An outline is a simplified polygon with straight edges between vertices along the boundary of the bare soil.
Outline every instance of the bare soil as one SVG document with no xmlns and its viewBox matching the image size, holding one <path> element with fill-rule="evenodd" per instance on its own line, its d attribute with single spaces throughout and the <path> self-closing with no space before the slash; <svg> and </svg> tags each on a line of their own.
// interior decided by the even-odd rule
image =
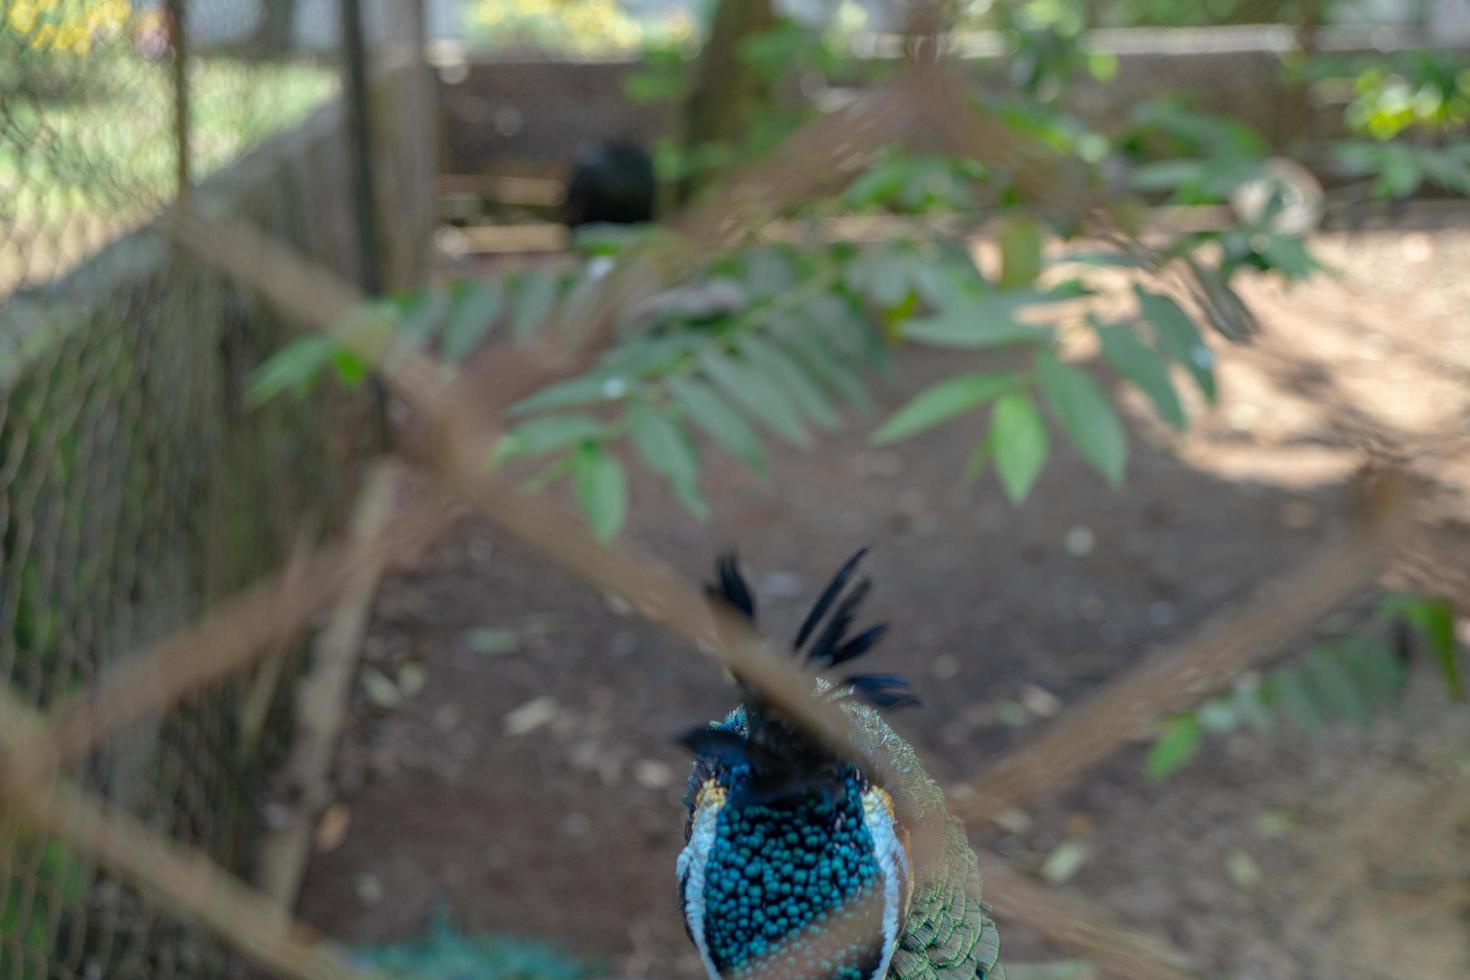
<svg viewBox="0 0 1470 980">
<path fill-rule="evenodd" d="M 720 549 L 737 547 L 753 579 L 767 625 L 786 635 L 832 569 L 860 544 L 873 546 L 871 615 L 895 627 L 872 667 L 912 675 L 926 704 L 894 719 L 946 785 L 974 778 L 997 754 L 1034 736 L 1048 718 L 1238 601 L 1342 529 L 1354 456 L 1321 401 L 1345 397 L 1372 423 L 1407 434 L 1450 423 L 1470 402 L 1470 231 L 1324 236 L 1320 250 L 1342 273 L 1292 290 L 1261 284 L 1249 293 L 1267 328 L 1260 347 L 1220 349 L 1222 400 L 1181 443 L 1136 412 L 1127 490 L 1113 493 L 1065 447 L 1057 452 L 1030 502 L 1012 509 L 991 479 L 961 479 L 981 420 L 964 421 L 882 452 L 867 447 L 862 418 L 809 454 L 775 451 L 769 486 L 719 457 L 706 474 L 716 519 L 698 525 L 652 479 L 636 476 L 629 542 L 703 579 Z M 435 905 L 448 904 L 467 929 L 548 938 L 630 977 L 699 977 L 680 919 L 673 874 L 687 761 L 670 736 L 729 708 L 731 693 L 711 664 L 511 541 L 471 522 L 418 571 L 387 584 L 377 602 L 366 661 L 390 676 L 411 662 L 426 669 L 423 689 L 389 710 L 360 695 L 341 756 L 346 833 L 312 858 L 300 911 L 309 922 L 346 941 L 388 941 L 416 934 Z M 1189 951 L 1210 974 L 1246 980 L 1432 980 L 1470 976 L 1470 716 L 1422 669 L 1403 717 L 1365 732 L 1241 734 L 1211 740 L 1193 765 L 1162 785 L 1142 779 L 1143 746 L 1127 750 L 1030 812 L 1024 824 L 978 832 L 974 839 L 1033 869 L 1065 841 L 1080 843 L 1087 858 L 1065 886 Z M 885 410 L 957 367 L 951 354 L 906 351 L 880 397 Z M 1003 920 L 1005 958 L 1019 962 L 1064 954 Z M 1347 611 L 1320 626 L 1326 634 L 1351 624 Z"/>
</svg>

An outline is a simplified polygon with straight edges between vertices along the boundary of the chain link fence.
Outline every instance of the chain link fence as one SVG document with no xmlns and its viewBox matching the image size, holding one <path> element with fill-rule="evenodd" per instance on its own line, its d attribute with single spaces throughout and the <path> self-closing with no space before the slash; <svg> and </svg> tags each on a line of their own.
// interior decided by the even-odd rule
<svg viewBox="0 0 1470 980">
<path fill-rule="evenodd" d="M 100 681 L 308 545 L 335 520 L 353 461 L 373 439 L 372 411 L 363 397 L 330 393 L 253 408 L 247 398 L 247 373 L 288 339 L 289 327 L 249 293 L 166 243 L 159 224 L 182 191 L 212 210 L 246 217 L 339 274 L 360 280 L 359 228 L 346 135 L 338 4 L 311 0 L 0 0 L 0 681 L 36 710 Z M 83 783 L 144 822 L 243 874 L 250 871 L 265 779 L 290 734 L 287 692 L 300 651 L 283 649 L 255 670 L 152 722 L 131 727 L 88 759 Z M 0 979 L 227 977 L 242 973 L 214 940 L 83 861 L 61 844 L 0 822 Z M 394 132 L 374 147 L 378 201 L 402 217 L 378 242 L 398 278 L 410 277 L 432 216 L 430 134 Z M 430 112 L 403 115 L 402 100 L 426 97 L 392 59 L 393 4 L 370 10 L 368 62 L 386 117 L 432 125 Z"/>
<path fill-rule="evenodd" d="M 90 19 L 54 0 L 2 0 L 0 85 L 0 393 L 0 679 L 33 709 L 44 710 L 73 691 L 95 689 L 136 657 L 307 547 L 337 519 L 351 468 L 371 428 L 367 399 L 324 388 L 318 395 L 251 407 L 245 378 L 287 337 L 289 327 L 243 286 L 168 243 L 158 224 L 181 193 L 212 217 L 241 218 L 276 241 L 346 281 L 394 285 L 414 280 L 434 218 L 432 93 L 419 59 L 422 20 L 410 5 L 387 1 L 363 9 L 369 86 L 353 88 L 334 5 L 301 0 L 201 0 L 144 8 L 119 0 L 69 0 L 79 5 L 122 2 Z M 301 652 L 284 648 L 158 719 L 113 733 L 80 773 L 84 784 L 148 825 L 249 878 L 267 777 L 291 735 L 288 692 Z M 231 977 L 245 972 L 210 936 L 84 861 L 60 843 L 0 822 L 0 979 Z M 697 601 L 674 591 L 687 635 L 696 639 L 705 625 Z M 797 149 L 833 151 L 832 134 L 855 121 L 839 119 Z M 911 118 L 914 94 L 898 91 L 879 119 Z M 599 554 L 622 584 L 637 578 L 638 564 Z M 427 368 L 399 373 L 404 389 L 440 375 Z M 831 169 L 789 162 L 770 179 Z M 537 373 L 512 360 L 498 377 Z M 366 172 L 367 194 L 353 193 Z"/>
</svg>

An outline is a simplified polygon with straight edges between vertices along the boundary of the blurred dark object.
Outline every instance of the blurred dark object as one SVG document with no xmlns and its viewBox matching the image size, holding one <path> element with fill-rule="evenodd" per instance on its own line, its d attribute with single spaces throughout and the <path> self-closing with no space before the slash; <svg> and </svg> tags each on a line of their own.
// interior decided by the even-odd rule
<svg viewBox="0 0 1470 980">
<path fill-rule="evenodd" d="M 433 914 L 425 936 L 396 945 L 358 947 L 351 955 L 358 966 L 379 971 L 389 978 L 414 978 L 418 980 L 459 980 L 472 977 L 478 980 L 585 980 L 602 972 L 592 965 L 580 962 L 546 944 L 504 936 L 466 936 L 458 931 L 446 910 L 440 909 Z"/>
<path fill-rule="evenodd" d="M 652 156 L 643 147 L 629 140 L 615 140 L 592 145 L 580 152 L 567 188 L 563 209 L 563 223 L 573 228 L 588 224 L 603 223 L 631 224 L 651 222 L 653 216 L 656 188 L 656 178 Z"/>
</svg>

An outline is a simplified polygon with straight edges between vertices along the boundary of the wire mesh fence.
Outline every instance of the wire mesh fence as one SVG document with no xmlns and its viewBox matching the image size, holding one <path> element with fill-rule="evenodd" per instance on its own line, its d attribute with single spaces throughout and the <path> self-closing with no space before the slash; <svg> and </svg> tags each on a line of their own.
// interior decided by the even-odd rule
<svg viewBox="0 0 1470 980">
<path fill-rule="evenodd" d="M 2 36 L 16 41 L 0 160 L 16 193 L 2 226 L 13 273 L 0 309 L 0 676 L 30 709 L 47 710 L 81 692 L 103 690 L 141 655 L 204 616 L 336 521 L 365 406 L 336 392 L 247 412 L 242 380 L 290 329 L 255 296 L 264 293 L 317 329 L 332 330 L 334 303 L 309 287 L 363 279 L 357 244 L 362 229 L 337 81 L 341 65 L 328 31 L 281 34 L 281 24 L 312 24 L 321 7 L 223 2 L 128 13 L 124 26 L 66 35 L 66 49 L 36 48 L 36 18 Z M 184 683 L 158 698 L 183 705 L 122 727 L 87 757 L 82 782 L 148 827 L 238 873 L 251 866 L 263 783 L 290 733 L 288 697 L 298 652 L 271 649 L 254 667 L 183 702 Z M 242 969 L 209 937 L 54 839 L 0 823 L 0 978 L 234 976 Z M 693 640 L 708 640 L 710 623 L 697 594 L 661 569 L 599 547 L 552 508 L 506 493 L 463 459 L 451 458 L 446 475 L 482 510 L 605 588 L 616 584 L 640 610 Z M 407 279 L 432 213 L 432 144 L 421 85 L 386 89 L 376 137 L 374 198 L 394 215 L 381 229 L 390 279 Z M 885 142 L 930 91 L 899 89 L 798 139 L 800 151 L 737 187 L 753 199 L 805 191 L 829 171 L 838 136 Z M 185 190 L 198 209 L 244 218 L 279 248 L 272 266 L 264 248 L 198 264 L 160 235 L 159 213 Z M 433 367 L 409 359 L 380 365 L 408 402 L 439 422 L 450 412 Z M 496 399 L 566 369 L 576 358 L 537 365 L 533 353 L 497 367 Z M 594 336 L 642 286 L 625 276 L 586 317 Z M 367 17 L 379 61 L 398 67 L 394 8 Z M 778 688 L 792 677 L 767 673 L 738 629 L 722 655 Z M 722 221 L 696 219 L 729 211 L 718 200 L 684 224 L 696 245 L 724 233 Z M 323 274 L 289 295 L 291 256 L 313 259 Z M 216 225 L 184 245 L 235 242 Z M 302 600 L 280 628 L 293 633 L 312 611 Z"/>
<path fill-rule="evenodd" d="M 0 675 L 25 705 L 43 710 L 67 694 L 105 681 L 147 649 L 270 570 L 330 526 L 371 415 L 361 398 L 313 398 L 251 410 L 244 389 L 245 374 L 284 342 L 290 328 L 246 291 L 167 246 L 158 224 L 185 188 L 205 205 L 245 214 L 292 246 L 355 278 L 358 217 L 349 194 L 336 4 L 209 0 L 183 5 L 107 0 L 9 0 L 0 6 Z M 82 768 L 83 784 L 167 836 L 240 871 L 253 861 L 264 780 L 290 732 L 287 694 L 300 651 L 288 646 L 260 668 L 110 739 Z M 10 980 L 85 977 L 223 977 L 240 972 L 216 941 L 56 842 L 6 821 L 0 825 L 0 976 Z M 424 161 L 384 161 L 385 173 L 419 179 Z M 383 245 L 396 253 L 419 252 L 394 233 Z"/>
</svg>

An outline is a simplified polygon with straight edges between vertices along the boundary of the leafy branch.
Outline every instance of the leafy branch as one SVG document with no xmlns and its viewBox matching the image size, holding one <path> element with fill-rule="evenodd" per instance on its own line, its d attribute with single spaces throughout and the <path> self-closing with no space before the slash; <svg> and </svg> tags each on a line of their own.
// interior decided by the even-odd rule
<svg viewBox="0 0 1470 980">
<path fill-rule="evenodd" d="M 1345 636 L 1320 644 L 1305 654 L 1262 675 L 1251 675 L 1241 680 L 1230 693 L 1207 701 L 1195 710 L 1176 715 L 1164 725 L 1145 762 L 1146 777 L 1159 781 L 1180 770 L 1197 755 L 1207 734 L 1221 735 L 1243 728 L 1266 733 L 1281 716 L 1306 732 L 1316 732 L 1331 722 L 1349 722 L 1366 730 L 1385 716 L 1399 712 L 1407 684 L 1407 652 L 1394 642 L 1395 631 L 1407 631 L 1429 649 L 1451 697 L 1464 699 L 1465 687 L 1454 629 L 1454 609 L 1446 600 L 1421 596 L 1399 594 L 1385 597 L 1364 626 Z"/>
</svg>

